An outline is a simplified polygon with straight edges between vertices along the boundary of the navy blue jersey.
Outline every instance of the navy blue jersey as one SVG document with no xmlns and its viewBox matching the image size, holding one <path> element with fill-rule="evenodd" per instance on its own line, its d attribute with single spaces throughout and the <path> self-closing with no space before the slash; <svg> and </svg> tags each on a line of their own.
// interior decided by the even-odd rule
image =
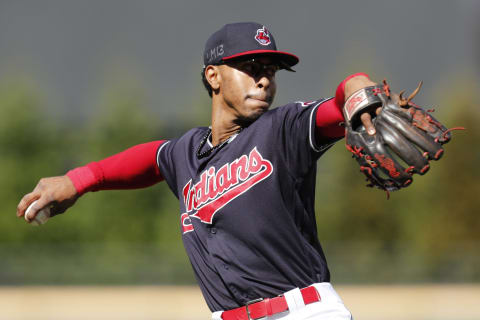
<svg viewBox="0 0 480 320">
<path fill-rule="evenodd" d="M 197 159 L 197 150 L 209 129 L 204 127 L 192 129 L 179 138 L 168 141 L 160 146 L 157 155 L 158 166 L 167 183 L 180 202 L 180 219 L 183 242 L 197 279 L 209 308 L 213 311 L 236 308 L 253 299 L 261 297 L 273 297 L 296 287 L 304 287 L 316 282 L 329 281 L 330 277 L 325 257 L 317 237 L 314 204 L 316 173 L 316 160 L 333 144 L 334 140 L 322 139 L 325 143 L 321 145 L 316 144 L 314 133 L 316 113 L 321 111 L 323 99 L 307 103 L 296 102 L 268 111 L 238 134 L 230 138 L 228 142 L 204 158 Z M 200 151 L 204 151 L 212 147 L 208 141 Z"/>
</svg>

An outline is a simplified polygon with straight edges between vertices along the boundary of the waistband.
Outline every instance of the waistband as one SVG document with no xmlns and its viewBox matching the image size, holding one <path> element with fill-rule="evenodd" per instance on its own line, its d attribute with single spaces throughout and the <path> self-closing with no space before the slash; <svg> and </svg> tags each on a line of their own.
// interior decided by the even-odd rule
<svg viewBox="0 0 480 320">
<path fill-rule="evenodd" d="M 342 302 L 340 298 L 333 288 L 330 283 L 315 283 L 308 287 L 302 289 L 296 288 L 289 291 L 277 297 L 271 298 L 261 298 L 250 301 L 245 306 L 226 311 L 217 311 L 212 314 L 212 320 L 255 320 L 287 311 L 292 312 L 303 307 L 308 304 L 321 301 L 329 301 Z"/>
</svg>

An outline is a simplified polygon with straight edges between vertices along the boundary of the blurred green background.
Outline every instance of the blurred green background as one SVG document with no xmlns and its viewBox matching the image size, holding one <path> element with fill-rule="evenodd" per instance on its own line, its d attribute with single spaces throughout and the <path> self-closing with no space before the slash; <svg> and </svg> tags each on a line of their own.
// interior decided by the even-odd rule
<svg viewBox="0 0 480 320">
<path fill-rule="evenodd" d="M 41 177 L 65 174 L 70 169 L 107 156 L 139 143 L 175 137 L 192 127 L 209 124 L 209 99 L 200 82 L 201 55 L 205 39 L 226 22 L 251 20 L 265 23 L 275 36 L 280 49 L 298 54 L 302 58 L 295 74 L 279 74 L 276 106 L 292 101 L 332 95 L 338 83 L 349 73 L 364 71 L 377 81 L 387 78 L 394 90 L 412 91 L 420 79 L 425 80 L 424 90 L 415 98 L 418 104 L 436 108 L 436 115 L 447 127 L 464 126 L 468 131 L 456 132 L 441 161 L 432 163 L 431 171 L 423 177 L 416 176 L 411 187 L 386 197 L 385 193 L 365 187 L 364 178 L 341 141 L 319 160 L 316 209 L 319 237 L 327 256 L 334 283 L 367 283 L 480 282 L 480 175 L 479 122 L 478 15 L 480 7 L 476 1 L 302 1 L 293 5 L 273 1 L 232 3 L 216 1 L 195 2 L 129 1 L 0 1 L 0 185 L 0 285 L 51 284 L 192 284 L 195 280 L 180 238 L 178 203 L 164 182 L 144 190 L 87 193 L 66 213 L 39 227 L 34 227 L 15 217 L 16 205 L 24 194 L 30 192 Z"/>
</svg>

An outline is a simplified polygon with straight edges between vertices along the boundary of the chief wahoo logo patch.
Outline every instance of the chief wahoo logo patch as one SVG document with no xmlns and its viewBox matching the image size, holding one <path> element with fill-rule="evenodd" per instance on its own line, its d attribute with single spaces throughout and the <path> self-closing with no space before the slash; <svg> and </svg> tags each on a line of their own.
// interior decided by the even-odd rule
<svg viewBox="0 0 480 320">
<path fill-rule="evenodd" d="M 257 30 L 255 38 L 256 41 L 258 42 L 262 45 L 269 45 L 271 42 L 269 31 L 263 25 L 263 28 Z"/>
</svg>

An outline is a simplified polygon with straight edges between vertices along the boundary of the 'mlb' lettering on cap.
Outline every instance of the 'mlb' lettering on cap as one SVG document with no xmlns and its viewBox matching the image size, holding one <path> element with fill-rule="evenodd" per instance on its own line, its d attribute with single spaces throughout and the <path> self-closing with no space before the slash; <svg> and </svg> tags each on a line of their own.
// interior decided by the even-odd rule
<svg viewBox="0 0 480 320">
<path fill-rule="evenodd" d="M 225 55 L 224 54 L 224 48 L 223 44 L 218 45 L 218 46 L 211 49 L 210 52 L 207 52 L 207 60 L 209 63 L 216 59 L 217 57 Z"/>
</svg>

